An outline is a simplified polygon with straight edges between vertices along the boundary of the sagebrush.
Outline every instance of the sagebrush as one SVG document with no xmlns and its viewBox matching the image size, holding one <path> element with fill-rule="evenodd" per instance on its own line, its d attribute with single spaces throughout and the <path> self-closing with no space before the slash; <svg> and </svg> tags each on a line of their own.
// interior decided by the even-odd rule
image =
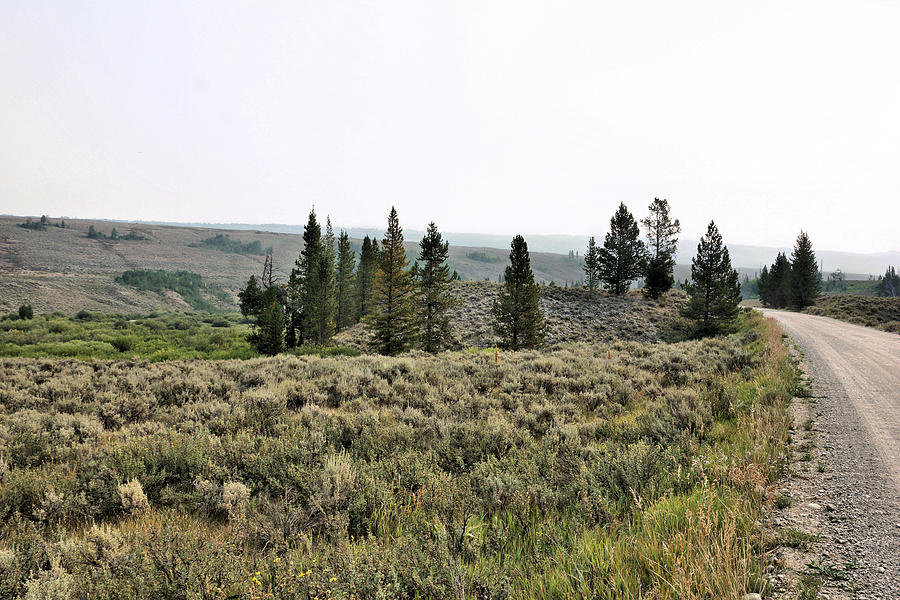
<svg viewBox="0 0 900 600">
<path fill-rule="evenodd" d="M 723 598 L 763 589 L 763 536 L 757 518 L 787 460 L 788 403 L 796 376 L 775 326 L 746 315 L 740 333 L 728 337 L 671 344 L 617 343 L 557 346 L 545 352 L 411 354 L 403 357 L 280 357 L 242 361 L 91 361 L 7 358 L 0 361 L 0 597 L 131 598 Z"/>
</svg>

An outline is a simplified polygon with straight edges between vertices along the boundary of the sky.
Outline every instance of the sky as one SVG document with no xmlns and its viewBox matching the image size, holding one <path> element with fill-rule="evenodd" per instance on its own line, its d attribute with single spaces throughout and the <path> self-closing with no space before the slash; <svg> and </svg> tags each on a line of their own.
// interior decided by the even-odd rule
<svg viewBox="0 0 900 600">
<path fill-rule="evenodd" d="M 404 1 L 166 2 L 0 0 L 0 213 L 144 220 L 301 224 L 312 206 L 341 226 L 382 226 L 393 204 L 406 228 L 421 229 L 432 219 L 445 231 L 603 235 L 620 201 L 641 218 L 653 197 L 667 197 L 686 237 L 698 238 L 714 218 L 727 243 L 788 247 L 802 227 L 818 248 L 854 252 L 900 251 L 900 2 L 893 0 L 580 2 Z"/>
</svg>

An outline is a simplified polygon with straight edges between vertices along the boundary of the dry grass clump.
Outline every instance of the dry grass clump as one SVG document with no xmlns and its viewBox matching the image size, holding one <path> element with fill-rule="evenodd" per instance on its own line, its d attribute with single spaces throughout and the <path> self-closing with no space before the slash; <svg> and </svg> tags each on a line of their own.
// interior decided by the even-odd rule
<svg viewBox="0 0 900 600">
<path fill-rule="evenodd" d="M 890 332 L 900 333 L 900 297 L 893 298 L 845 294 L 822 296 L 816 301 L 816 305 L 803 310 L 811 314 L 839 319 L 855 324 L 874 328 Z"/>
<path fill-rule="evenodd" d="M 553 286 L 542 287 L 541 305 L 544 311 L 547 328 L 547 345 L 586 342 L 611 342 L 618 339 L 643 342 L 682 339 L 689 328 L 679 315 L 679 308 L 687 299 L 683 292 L 672 290 L 659 302 L 647 300 L 637 293 L 622 297 L 609 296 L 601 292 L 590 298 L 586 290 Z M 450 310 L 452 338 L 449 348 L 487 348 L 497 346 L 498 340 L 493 329 L 492 304 L 500 289 L 500 284 L 484 281 L 454 282 L 453 293 L 459 303 Z M 363 322 L 335 337 L 335 343 L 367 350 L 371 332 Z"/>
<path fill-rule="evenodd" d="M 762 538 L 756 518 L 787 458 L 785 410 L 795 375 L 775 328 L 758 317 L 747 317 L 739 335 L 667 345 L 621 341 L 605 345 L 577 344 L 544 352 L 485 352 L 320 358 L 283 356 L 245 361 L 114 362 L 0 358 L 0 453 L 7 466 L 0 485 L 0 597 L 21 598 L 65 588 L 72 598 L 150 597 L 155 598 L 401 598 L 424 597 L 535 598 L 557 597 L 720 598 L 763 589 Z"/>
</svg>

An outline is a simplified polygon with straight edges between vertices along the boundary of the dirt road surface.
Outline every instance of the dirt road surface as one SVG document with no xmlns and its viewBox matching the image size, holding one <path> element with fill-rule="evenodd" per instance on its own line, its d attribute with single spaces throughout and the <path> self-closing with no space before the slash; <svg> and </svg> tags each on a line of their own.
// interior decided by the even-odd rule
<svg viewBox="0 0 900 600">
<path fill-rule="evenodd" d="M 816 427 L 821 432 L 822 448 L 818 449 L 823 471 L 813 483 L 813 501 L 808 506 L 828 512 L 822 516 L 820 565 L 853 565 L 845 572 L 850 576 L 847 598 L 900 598 L 900 336 L 828 318 L 782 311 L 763 310 L 765 315 L 775 319 L 805 354 L 804 368 L 813 381 L 813 393 L 816 398 Z"/>
</svg>

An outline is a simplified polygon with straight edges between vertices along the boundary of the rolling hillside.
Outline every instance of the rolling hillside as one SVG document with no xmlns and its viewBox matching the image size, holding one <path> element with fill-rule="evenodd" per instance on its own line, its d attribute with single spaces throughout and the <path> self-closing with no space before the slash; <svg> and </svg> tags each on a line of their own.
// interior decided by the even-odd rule
<svg viewBox="0 0 900 600">
<path fill-rule="evenodd" d="M 138 312 L 156 309 L 190 310 L 188 305 L 179 295 L 144 292 L 116 283 L 114 279 L 128 269 L 186 270 L 201 275 L 204 282 L 220 288 L 233 297 L 249 276 L 262 270 L 262 254 L 240 254 L 202 245 L 203 240 L 222 234 L 237 246 L 258 243 L 259 248 L 273 248 L 276 278 L 286 279 L 302 246 L 300 227 L 265 225 L 256 230 L 239 225 L 223 225 L 221 230 L 202 224 L 176 225 L 96 220 L 66 219 L 66 229 L 51 226 L 42 231 L 20 227 L 27 217 L 0 216 L 0 312 L 13 310 L 23 303 L 31 303 L 38 312 L 57 310 L 71 314 L 83 309 L 95 311 Z M 451 242 L 457 239 L 486 243 L 482 246 L 451 245 L 449 263 L 465 280 L 497 281 L 508 262 L 508 247 L 499 247 L 501 236 L 484 236 L 476 234 L 447 234 Z M 581 257 L 570 258 L 568 254 L 535 251 L 536 247 L 556 247 L 573 240 L 571 236 L 534 236 L 534 243 L 528 238 L 536 281 L 563 286 L 583 278 Z M 132 232 L 143 239 L 130 240 L 92 239 L 86 235 L 91 227 L 108 237 L 114 227 L 121 237 Z M 412 259 L 417 255 L 419 231 L 406 230 L 407 251 Z M 683 249 L 681 254 L 688 257 L 686 263 L 676 265 L 675 276 L 679 282 L 690 277 L 689 254 Z M 738 266 L 740 275 L 755 276 L 757 268 Z M 354 229 L 352 235 L 376 235 L 377 231 Z M 350 240 L 355 250 L 359 250 L 361 239 L 356 236 Z M 215 299 L 222 309 L 234 305 Z"/>
<path fill-rule="evenodd" d="M 201 275 L 204 282 L 217 286 L 233 296 L 251 274 L 262 272 L 263 255 L 233 253 L 197 245 L 218 233 L 230 235 L 230 239 L 247 245 L 257 241 L 262 248 L 273 247 L 276 277 L 286 278 L 302 246 L 300 235 L 256 230 L 219 230 L 202 227 L 128 223 L 93 220 L 66 219 L 66 229 L 51 226 L 42 231 L 19 227 L 26 217 L 1 216 L 0 221 L 0 312 L 12 311 L 22 303 L 31 303 L 38 312 L 57 310 L 70 314 L 80 310 L 129 312 L 162 309 L 186 310 L 190 308 L 178 295 L 144 292 L 116 283 L 115 278 L 130 269 L 186 270 Z M 450 264 L 466 280 L 496 280 L 507 264 L 508 250 L 493 248 L 451 247 Z M 565 255 L 532 252 L 533 268 L 538 281 L 563 283 L 581 278 L 581 262 Z M 120 237 L 131 232 L 146 239 L 132 240 L 92 239 L 86 236 L 91 227 L 108 237 L 115 226 Z M 418 241 L 407 241 L 407 251 L 413 257 L 418 251 Z M 353 239 L 353 245 L 359 250 L 360 239 Z"/>
<path fill-rule="evenodd" d="M 681 338 L 688 325 L 679 315 L 679 309 L 687 300 L 687 294 L 677 290 L 670 291 L 658 302 L 647 300 L 641 294 L 633 292 L 625 297 L 608 296 L 602 292 L 592 298 L 582 289 L 567 289 L 556 286 L 543 287 L 541 302 L 547 331 L 546 342 L 551 345 L 590 341 L 595 342 L 613 342 L 617 340 L 641 342 L 667 341 Z M 500 284 L 483 281 L 455 282 L 453 290 L 457 303 L 450 311 L 452 348 L 488 348 L 496 345 L 498 340 L 493 330 L 491 307 L 501 288 Z M 372 331 L 364 321 L 335 336 L 336 344 L 350 346 L 366 352 L 371 351 Z"/>
</svg>

